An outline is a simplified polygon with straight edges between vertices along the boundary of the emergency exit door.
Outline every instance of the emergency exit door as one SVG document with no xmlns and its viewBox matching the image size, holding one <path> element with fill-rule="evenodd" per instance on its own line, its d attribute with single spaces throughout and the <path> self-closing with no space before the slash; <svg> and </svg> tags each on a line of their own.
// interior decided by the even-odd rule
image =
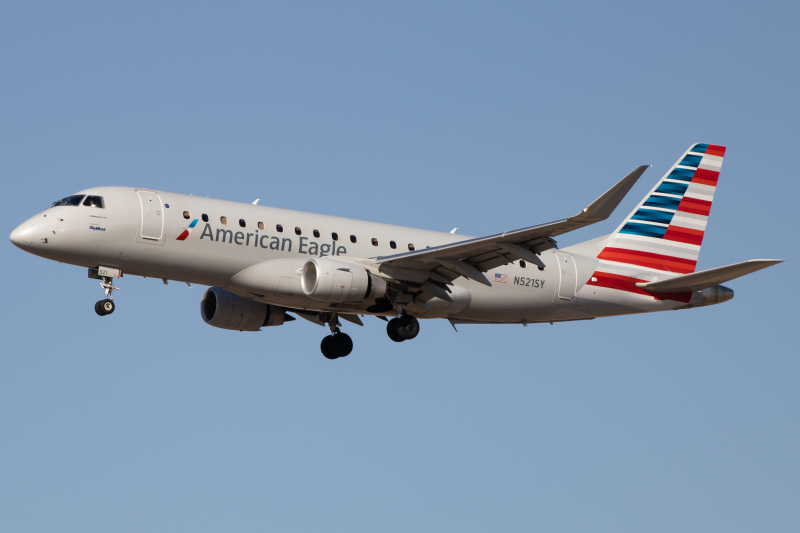
<svg viewBox="0 0 800 533">
<path fill-rule="evenodd" d="M 560 280 L 558 295 L 560 299 L 567 300 L 571 300 L 575 297 L 577 284 L 577 271 L 574 259 L 570 254 L 556 252 L 555 255 L 558 260 Z"/>
<path fill-rule="evenodd" d="M 163 232 L 163 206 L 159 195 L 154 192 L 137 190 L 140 201 L 142 214 L 141 235 L 143 239 L 152 240 L 160 240 Z"/>
</svg>

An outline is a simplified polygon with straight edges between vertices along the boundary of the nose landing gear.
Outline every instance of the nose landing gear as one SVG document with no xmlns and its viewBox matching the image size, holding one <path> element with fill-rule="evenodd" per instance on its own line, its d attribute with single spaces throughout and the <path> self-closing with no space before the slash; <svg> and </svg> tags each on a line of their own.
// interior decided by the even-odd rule
<svg viewBox="0 0 800 533">
<path fill-rule="evenodd" d="M 119 288 L 113 285 L 113 279 L 109 277 L 103 277 L 102 280 L 101 287 L 104 289 L 106 298 L 95 303 L 95 311 L 100 316 L 104 316 L 113 313 L 115 309 L 115 305 L 113 301 L 113 290 L 119 290 Z"/>
<path fill-rule="evenodd" d="M 115 306 L 113 300 L 107 299 L 96 302 L 95 306 L 95 310 L 98 315 L 102 316 L 113 313 Z"/>
<path fill-rule="evenodd" d="M 338 322 L 338 316 L 333 312 L 328 323 L 331 331 L 331 335 L 324 337 L 321 343 L 321 350 L 324 357 L 331 360 L 347 356 L 352 352 L 353 346 L 353 342 L 349 335 L 342 333 L 337 326 Z"/>
</svg>

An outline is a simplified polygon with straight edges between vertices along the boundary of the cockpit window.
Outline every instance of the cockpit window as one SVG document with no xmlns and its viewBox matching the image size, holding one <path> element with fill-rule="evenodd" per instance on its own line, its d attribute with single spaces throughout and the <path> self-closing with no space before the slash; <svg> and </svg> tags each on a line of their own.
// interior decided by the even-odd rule
<svg viewBox="0 0 800 533">
<path fill-rule="evenodd" d="M 83 203 L 84 206 L 102 208 L 104 208 L 103 198 L 99 196 L 90 196 L 92 195 L 86 197 L 85 201 Z"/>
<path fill-rule="evenodd" d="M 59 201 L 54 202 L 50 207 L 61 206 L 80 206 L 81 200 L 85 197 L 82 195 L 73 195 L 65 198 Z"/>
</svg>

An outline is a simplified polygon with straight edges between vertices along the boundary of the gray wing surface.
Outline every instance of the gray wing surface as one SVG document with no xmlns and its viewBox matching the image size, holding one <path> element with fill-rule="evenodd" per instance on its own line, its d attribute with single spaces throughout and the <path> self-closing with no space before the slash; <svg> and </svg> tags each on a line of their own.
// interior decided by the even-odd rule
<svg viewBox="0 0 800 533">
<path fill-rule="evenodd" d="M 590 225 L 608 218 L 628 192 L 649 166 L 639 166 L 578 214 L 568 218 L 547 223 L 415 251 L 377 258 L 375 262 L 384 271 L 426 271 L 434 273 L 430 278 L 445 284 L 461 276 L 490 285 L 483 273 L 499 266 L 523 259 L 544 268 L 544 265 L 538 257 L 541 252 L 556 247 L 553 237 Z"/>
</svg>

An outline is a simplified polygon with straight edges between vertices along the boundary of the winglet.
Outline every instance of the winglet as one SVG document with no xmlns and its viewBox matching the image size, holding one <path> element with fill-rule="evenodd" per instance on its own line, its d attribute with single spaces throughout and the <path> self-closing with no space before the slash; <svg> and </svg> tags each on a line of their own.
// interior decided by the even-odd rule
<svg viewBox="0 0 800 533">
<path fill-rule="evenodd" d="M 376 258 L 375 264 L 390 264 L 403 268 L 431 271 L 430 263 L 437 262 L 454 273 L 492 287 L 492 283 L 481 274 L 493 267 L 487 267 L 479 261 L 475 266 L 470 263 L 478 255 L 482 255 L 488 252 L 505 257 L 504 253 L 497 254 L 497 249 L 508 250 L 506 245 L 527 246 L 537 243 L 551 242 L 554 246 L 553 237 L 581 228 L 608 218 L 623 198 L 649 166 L 640 166 L 635 169 L 580 213 L 568 218 L 478 238 L 472 238 L 457 242 Z"/>
<path fill-rule="evenodd" d="M 650 165 L 639 166 L 626 176 L 615 185 L 586 208 L 577 216 L 591 220 L 593 222 L 598 222 L 607 219 L 613 212 L 629 191 Z"/>
</svg>

